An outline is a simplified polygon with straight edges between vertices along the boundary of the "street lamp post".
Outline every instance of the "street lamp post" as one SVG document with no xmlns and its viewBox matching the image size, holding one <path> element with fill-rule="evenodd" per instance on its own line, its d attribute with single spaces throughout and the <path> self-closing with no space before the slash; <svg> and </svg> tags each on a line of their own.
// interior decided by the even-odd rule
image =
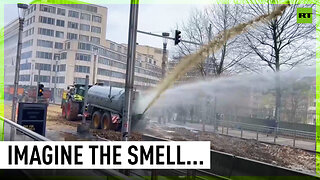
<svg viewBox="0 0 320 180">
<path fill-rule="evenodd" d="M 30 84 L 32 88 L 33 85 L 34 71 L 35 67 L 35 60 L 32 60 L 31 63 L 31 73 Z"/>
<path fill-rule="evenodd" d="M 19 20 L 18 41 L 17 49 L 16 62 L 15 72 L 14 85 L 14 90 L 12 104 L 11 120 L 15 122 L 16 120 L 16 110 L 18 99 L 18 88 L 19 80 L 20 64 L 21 58 L 22 40 L 22 36 L 24 20 L 24 14 L 25 16 L 24 10 L 28 8 L 28 5 L 26 4 L 17 4 L 19 11 L 18 10 Z M 14 140 L 15 136 L 15 130 L 16 129 L 12 128 L 10 134 L 10 140 Z"/>
<path fill-rule="evenodd" d="M 131 0 L 130 10 L 129 27 L 128 39 L 127 60 L 126 76 L 125 85 L 125 103 L 123 120 L 122 125 L 122 140 L 124 141 L 128 141 L 130 135 L 132 115 L 132 106 L 133 96 L 134 74 L 135 66 L 136 44 L 137 32 L 138 18 L 138 14 L 139 0 Z"/>
<path fill-rule="evenodd" d="M 55 77 L 54 85 L 53 102 L 55 105 L 57 94 L 57 86 L 56 88 L 57 84 L 57 78 L 58 64 L 58 60 L 60 59 L 60 55 L 58 54 L 56 54 L 54 58 L 55 60 L 55 75 L 54 79 Z"/>
<path fill-rule="evenodd" d="M 96 82 L 95 83 L 96 79 L 96 65 L 97 57 L 98 49 L 93 49 L 94 53 L 94 56 L 93 69 L 92 84 L 94 85 Z"/>
<path fill-rule="evenodd" d="M 168 39 L 165 37 L 169 37 L 170 35 L 169 33 L 165 32 L 163 32 L 162 35 L 164 37 L 163 40 L 163 50 L 162 65 L 162 78 L 164 78 L 166 73 L 166 69 L 167 53 L 167 43 Z"/>
</svg>

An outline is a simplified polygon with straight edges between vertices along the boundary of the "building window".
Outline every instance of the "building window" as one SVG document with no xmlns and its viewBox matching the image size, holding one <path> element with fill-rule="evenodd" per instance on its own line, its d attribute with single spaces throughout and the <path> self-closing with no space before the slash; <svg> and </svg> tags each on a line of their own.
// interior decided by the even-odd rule
<svg viewBox="0 0 320 180">
<path fill-rule="evenodd" d="M 63 43 L 57 42 L 55 42 L 55 49 L 63 49 Z"/>
<path fill-rule="evenodd" d="M 90 25 L 82 24 L 80 24 L 80 30 L 86 31 L 90 31 Z"/>
<path fill-rule="evenodd" d="M 99 57 L 98 62 L 98 63 L 108 65 L 110 65 L 110 60 L 109 60 L 106 58 Z"/>
<path fill-rule="evenodd" d="M 24 37 L 27 37 L 33 34 L 34 34 L 34 28 L 31 28 L 25 31 L 24 32 Z"/>
<path fill-rule="evenodd" d="M 22 44 L 22 49 L 25 48 L 29 47 L 33 45 L 33 39 L 26 41 Z"/>
<path fill-rule="evenodd" d="M 50 48 L 54 47 L 53 46 L 53 42 L 52 41 L 40 40 L 38 38 L 37 42 L 37 46 L 45 47 Z"/>
<path fill-rule="evenodd" d="M 61 76 L 57 77 L 56 78 L 52 77 L 52 83 L 55 83 L 55 78 L 57 81 L 57 83 L 65 83 L 65 77 Z"/>
<path fill-rule="evenodd" d="M 71 39 L 77 39 L 78 37 L 78 35 L 73 33 L 67 33 L 67 39 L 73 40 Z"/>
<path fill-rule="evenodd" d="M 98 44 L 100 44 L 100 38 L 96 37 L 91 37 L 91 42 Z"/>
<path fill-rule="evenodd" d="M 35 23 L 35 16 L 33 16 L 31 17 L 25 21 L 24 27 L 25 27 L 32 24 L 34 21 Z"/>
<path fill-rule="evenodd" d="M 58 20 L 57 18 L 56 25 L 57 26 L 64 27 L 65 21 L 63 20 Z"/>
<path fill-rule="evenodd" d="M 63 52 L 62 54 L 61 52 L 60 59 L 60 60 L 67 59 L 67 52 Z"/>
<path fill-rule="evenodd" d="M 54 36 L 54 30 L 42 28 L 38 28 L 38 34 L 49 36 Z"/>
<path fill-rule="evenodd" d="M 75 68 L 75 72 L 86 73 L 90 73 L 90 67 L 86 66 L 80 66 L 76 65 Z"/>
<path fill-rule="evenodd" d="M 19 81 L 30 81 L 30 75 L 20 75 L 19 77 Z"/>
<path fill-rule="evenodd" d="M 104 69 L 98 68 L 98 72 L 97 74 L 105 76 L 109 76 L 121 79 L 124 79 L 125 78 L 125 74 L 123 73 L 118 72 L 114 71 L 112 71 Z"/>
<path fill-rule="evenodd" d="M 85 78 L 74 78 L 74 82 L 77 84 L 85 84 Z"/>
<path fill-rule="evenodd" d="M 66 10 L 64 9 L 58 8 L 57 10 L 57 14 L 60 15 L 66 16 L 65 15 Z"/>
<path fill-rule="evenodd" d="M 91 14 L 81 13 L 81 17 L 79 18 L 90 21 L 91 17 L 91 15 L 89 15 Z"/>
<path fill-rule="evenodd" d="M 50 13 L 54 13 L 55 15 L 56 11 L 56 8 L 51 6 L 40 4 L 40 11 L 49 12 Z"/>
<path fill-rule="evenodd" d="M 36 10 L 36 4 L 32 5 L 30 5 L 27 11 L 27 15 L 28 15 L 34 11 Z"/>
<path fill-rule="evenodd" d="M 76 60 L 87 61 L 91 61 L 91 55 L 79 53 L 76 53 Z"/>
<path fill-rule="evenodd" d="M 79 12 L 70 10 L 68 12 L 68 16 L 70 17 L 79 18 Z"/>
<path fill-rule="evenodd" d="M 100 27 L 92 26 L 91 27 L 91 32 L 100 33 L 101 33 L 101 28 Z"/>
<path fill-rule="evenodd" d="M 71 48 L 71 44 L 72 43 L 68 42 L 66 44 L 66 49 L 70 49 Z"/>
<path fill-rule="evenodd" d="M 56 31 L 56 32 L 55 36 L 59 38 L 64 38 L 64 32 L 60 31 Z"/>
<path fill-rule="evenodd" d="M 86 50 L 91 51 L 92 46 L 90 45 L 92 44 L 84 43 L 78 43 L 78 49 Z"/>
<path fill-rule="evenodd" d="M 122 53 L 122 47 L 120 46 L 119 45 L 117 49 L 118 51 L 118 52 Z"/>
<path fill-rule="evenodd" d="M 97 22 L 101 23 L 101 17 L 99 16 L 92 15 L 92 20 L 93 22 Z"/>
<path fill-rule="evenodd" d="M 78 29 L 78 23 L 68 21 L 68 28 Z"/>
<path fill-rule="evenodd" d="M 58 70 L 59 72 L 63 72 L 66 71 L 66 64 L 63 64 L 58 66 Z"/>
<path fill-rule="evenodd" d="M 40 76 L 40 77 L 39 81 L 42 82 L 48 82 L 49 84 L 50 80 L 50 76 Z M 35 82 L 38 81 L 38 75 L 36 75 L 35 74 L 34 79 Z"/>
<path fill-rule="evenodd" d="M 20 70 L 27 70 L 31 69 L 31 63 L 25 63 L 20 65 Z"/>
<path fill-rule="evenodd" d="M 79 35 L 79 40 L 85 41 L 89 41 L 89 36 L 83 35 Z"/>
<path fill-rule="evenodd" d="M 39 58 L 46 59 L 50 59 L 51 61 L 52 57 L 52 53 L 38 51 L 36 53 L 36 57 Z"/>
<path fill-rule="evenodd" d="M 55 23 L 55 19 L 47 17 L 41 16 L 39 16 L 39 22 L 43 23 L 48 24 L 54 25 Z"/>
<path fill-rule="evenodd" d="M 43 71 L 51 71 L 51 65 L 50 64 L 46 64 L 36 63 L 35 65 L 35 69 L 39 70 L 39 69 Z"/>
<path fill-rule="evenodd" d="M 115 44 L 111 43 L 110 45 L 110 49 L 113 50 L 115 50 Z"/>
<path fill-rule="evenodd" d="M 31 58 L 32 54 L 32 51 L 28 51 L 28 52 L 21 53 L 21 59 L 24 59 Z"/>
</svg>

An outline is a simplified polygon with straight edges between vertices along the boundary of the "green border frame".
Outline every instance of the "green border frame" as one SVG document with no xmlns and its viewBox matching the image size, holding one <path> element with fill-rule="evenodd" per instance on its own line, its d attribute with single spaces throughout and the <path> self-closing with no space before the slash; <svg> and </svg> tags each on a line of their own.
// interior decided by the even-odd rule
<svg viewBox="0 0 320 180">
<path fill-rule="evenodd" d="M 4 116 L 4 12 L 4 4 L 15 4 L 19 3 L 34 4 L 129 4 L 130 0 L 91 0 L 87 2 L 75 0 L 33 0 L 35 1 L 27 0 L 13 0 L 7 1 L 1 0 L 0 3 L 0 21 L 0 116 Z M 319 117 L 320 109 L 320 69 L 320 48 L 319 44 L 320 40 L 320 1 L 316 0 L 296 0 L 292 3 L 297 4 L 316 4 L 316 28 L 317 26 L 316 35 L 316 126 L 316 151 L 320 152 L 320 115 Z M 141 0 L 134 0 L 134 3 L 147 4 L 212 4 L 216 3 L 227 4 L 265 4 L 269 1 L 261 0 L 201 0 Z M 316 158 L 316 172 L 319 177 L 320 175 L 320 154 L 317 153 Z M 3 141 L 4 125 L 3 127 L 4 121 L 0 117 L 0 141 Z M 287 0 L 271 0 L 271 3 L 283 4 L 287 4 L 290 2 Z M 245 177 L 251 179 L 255 179 L 257 178 L 251 177 Z M 283 178 L 286 179 L 286 177 Z"/>
</svg>

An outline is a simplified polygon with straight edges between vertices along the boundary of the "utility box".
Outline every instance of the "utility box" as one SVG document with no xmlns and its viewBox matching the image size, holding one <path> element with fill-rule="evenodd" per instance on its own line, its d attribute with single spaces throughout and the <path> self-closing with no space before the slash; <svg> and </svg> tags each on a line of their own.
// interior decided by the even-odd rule
<svg viewBox="0 0 320 180">
<path fill-rule="evenodd" d="M 47 106 L 49 105 L 42 103 L 26 103 L 20 102 L 18 106 L 18 124 L 19 124 L 43 136 L 45 136 L 46 128 Z"/>
</svg>

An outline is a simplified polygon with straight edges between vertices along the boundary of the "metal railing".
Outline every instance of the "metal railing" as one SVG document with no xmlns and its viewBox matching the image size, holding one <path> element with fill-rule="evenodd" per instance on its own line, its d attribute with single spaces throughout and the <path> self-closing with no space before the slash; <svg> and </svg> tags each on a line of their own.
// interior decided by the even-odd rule
<svg viewBox="0 0 320 180">
<path fill-rule="evenodd" d="M 13 131 L 17 134 L 14 137 L 16 138 L 12 140 L 27 141 L 49 141 L 51 140 L 47 138 L 38 134 L 8 119 L 1 116 L 0 115 L 0 119 L 4 121 L 4 136 L 5 140 L 9 140 L 10 135 L 11 131 Z"/>
<path fill-rule="evenodd" d="M 291 129 L 280 128 L 270 126 L 256 125 L 243 123 L 239 122 L 229 121 L 223 121 L 219 120 L 221 121 L 217 121 L 217 125 L 221 128 L 221 133 L 229 135 L 229 130 L 235 130 L 240 131 L 239 136 L 239 137 L 243 138 L 244 134 L 245 131 L 253 133 L 257 134 L 256 135 L 254 139 L 259 140 L 259 134 L 262 135 L 266 135 L 272 137 L 273 137 L 273 143 L 276 143 L 278 137 L 284 137 L 282 138 L 292 139 L 292 146 L 296 148 L 296 140 L 305 140 L 312 141 L 315 143 L 314 150 L 316 150 L 316 133 L 314 132 L 310 132 Z"/>
<path fill-rule="evenodd" d="M 0 115 L 0 120 L 3 120 L 4 122 L 4 134 L 5 140 L 9 140 L 10 134 L 12 130 L 16 132 L 15 138 L 17 138 L 13 140 L 17 140 L 22 141 L 20 140 L 27 141 L 51 141 L 51 140 L 32 131 L 8 119 L 1 116 Z M 132 179 L 116 170 L 106 169 L 99 170 L 99 171 L 106 174 L 107 175 L 112 176 L 116 179 Z"/>
</svg>

